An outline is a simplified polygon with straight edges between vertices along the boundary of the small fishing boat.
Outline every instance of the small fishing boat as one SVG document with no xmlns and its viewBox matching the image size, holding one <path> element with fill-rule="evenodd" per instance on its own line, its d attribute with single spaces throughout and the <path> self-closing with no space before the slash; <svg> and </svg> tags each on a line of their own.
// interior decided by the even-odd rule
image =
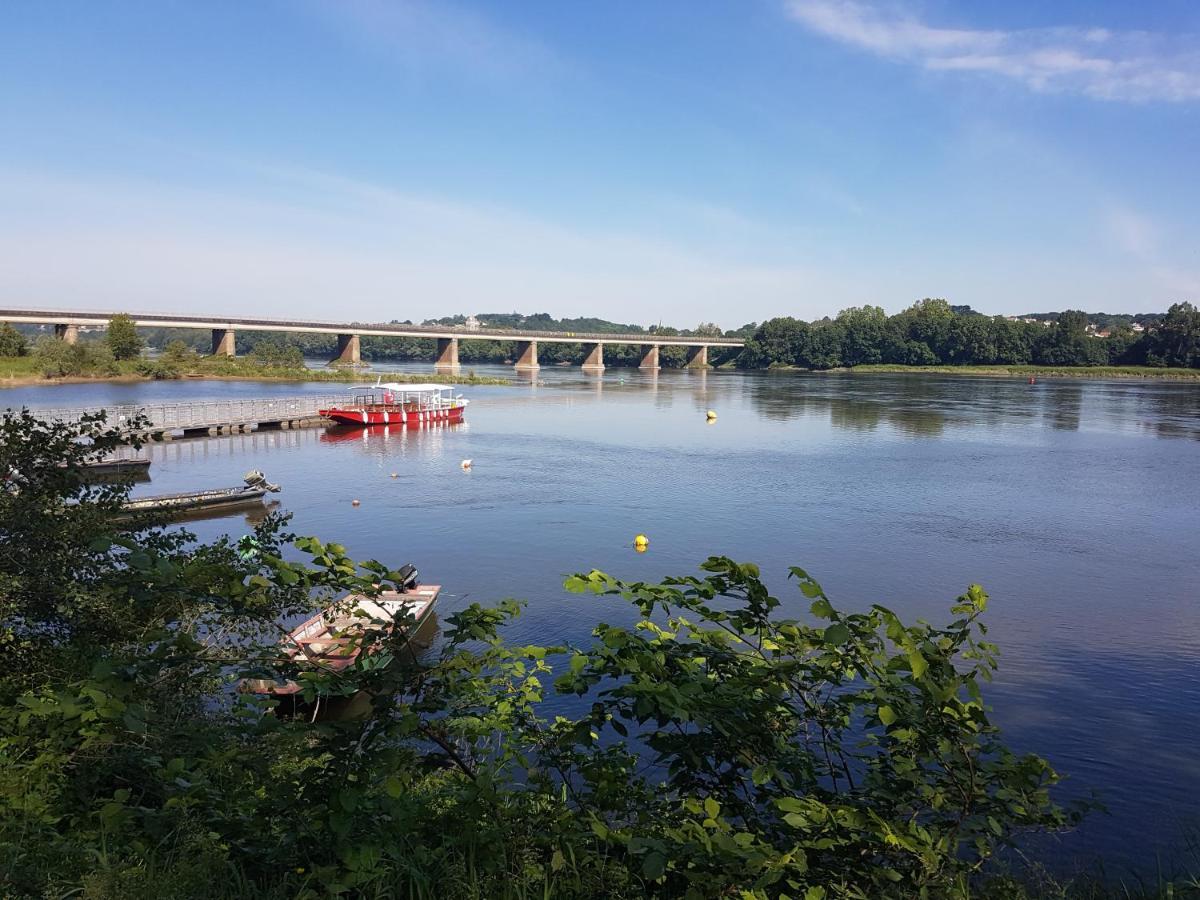
<svg viewBox="0 0 1200 900">
<path fill-rule="evenodd" d="M 456 396 L 453 387 L 441 384 L 378 383 L 374 385 L 362 385 L 349 388 L 355 392 L 353 399 L 344 405 L 320 410 L 319 414 L 340 424 L 353 426 L 400 425 L 407 427 L 419 427 L 427 424 L 462 422 L 468 401 L 460 395 Z"/>
<path fill-rule="evenodd" d="M 347 595 L 293 629 L 280 643 L 286 656 L 300 665 L 330 672 L 340 672 L 352 666 L 362 653 L 368 632 L 376 631 L 392 637 L 399 628 L 406 644 L 431 619 L 440 590 L 440 585 L 418 585 L 416 568 L 407 565 L 403 570 L 408 578 L 402 591 L 385 591 L 373 597 L 356 594 Z M 295 680 L 244 679 L 238 687 L 242 692 L 292 698 L 303 690 Z"/>
<path fill-rule="evenodd" d="M 280 491 L 280 486 L 267 481 L 263 473 L 252 469 L 244 478 L 245 484 L 240 487 L 159 495 L 128 500 L 121 506 L 125 513 L 159 512 L 181 513 L 199 510 L 238 506 L 261 501 L 266 494 Z"/>
<path fill-rule="evenodd" d="M 81 467 L 85 474 L 99 477 L 121 475 L 146 476 L 152 461 L 148 458 L 129 458 L 111 457 L 85 463 Z"/>
</svg>

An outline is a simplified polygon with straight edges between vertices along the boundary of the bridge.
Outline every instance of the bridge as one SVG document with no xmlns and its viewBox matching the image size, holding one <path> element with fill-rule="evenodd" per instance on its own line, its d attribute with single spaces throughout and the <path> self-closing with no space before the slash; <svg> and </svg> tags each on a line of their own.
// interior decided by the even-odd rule
<svg viewBox="0 0 1200 900">
<path fill-rule="evenodd" d="M 613 344 L 641 346 L 641 368 L 658 369 L 660 347 L 681 346 L 688 348 L 688 367 L 707 367 L 709 348 L 736 348 L 744 345 L 741 339 L 705 336 L 663 335 L 647 332 L 621 334 L 536 331 L 480 327 L 395 324 L 348 323 L 308 320 L 240 317 L 224 318 L 170 314 L 128 313 L 136 326 L 198 329 L 211 331 L 213 355 L 235 356 L 235 338 L 237 330 L 329 334 L 337 336 L 337 352 L 331 364 L 357 364 L 361 362 L 360 341 L 362 336 L 429 338 L 436 341 L 435 367 L 450 370 L 457 369 L 460 339 L 516 342 L 516 369 L 538 369 L 538 343 L 580 343 L 585 349 L 584 370 L 600 371 L 604 370 L 604 346 Z M 57 336 L 71 344 L 77 340 L 80 327 L 105 327 L 114 312 L 25 309 L 0 309 L 0 322 L 52 325 Z"/>
</svg>

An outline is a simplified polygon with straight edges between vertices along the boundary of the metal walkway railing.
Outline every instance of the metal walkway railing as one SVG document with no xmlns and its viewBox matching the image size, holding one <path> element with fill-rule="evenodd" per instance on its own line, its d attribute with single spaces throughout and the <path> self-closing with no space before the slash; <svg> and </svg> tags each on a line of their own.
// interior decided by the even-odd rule
<svg viewBox="0 0 1200 900">
<path fill-rule="evenodd" d="M 46 420 L 79 421 L 85 414 L 106 413 L 107 423 L 120 428 L 140 415 L 150 421 L 141 431 L 188 430 L 223 426 L 257 424 L 315 417 L 319 410 L 346 402 L 345 394 L 307 394 L 273 399 L 215 400 L 175 403 L 151 403 L 136 405 L 115 405 L 104 407 L 31 409 L 34 414 Z"/>
</svg>

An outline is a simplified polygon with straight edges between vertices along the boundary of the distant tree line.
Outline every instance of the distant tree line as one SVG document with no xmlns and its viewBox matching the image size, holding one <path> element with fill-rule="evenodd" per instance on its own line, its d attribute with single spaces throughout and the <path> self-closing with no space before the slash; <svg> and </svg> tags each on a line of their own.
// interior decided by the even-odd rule
<svg viewBox="0 0 1200 900">
<path fill-rule="evenodd" d="M 1200 368 L 1200 312 L 1189 303 L 1178 303 L 1140 334 L 1124 323 L 1113 326 L 1106 337 L 1089 330 L 1090 315 L 1077 310 L 1056 314 L 1053 321 L 1024 321 L 980 315 L 965 307 L 953 307 L 943 299 L 925 299 L 896 315 L 888 317 L 880 307 L 866 306 L 843 310 L 837 317 L 810 323 L 789 317 L 771 319 L 757 328 L 736 360 L 737 367 L 754 369 L 785 365 L 819 370 L 868 364 L 928 365 L 1040 365 L 1063 366 L 1138 365 Z"/>
</svg>

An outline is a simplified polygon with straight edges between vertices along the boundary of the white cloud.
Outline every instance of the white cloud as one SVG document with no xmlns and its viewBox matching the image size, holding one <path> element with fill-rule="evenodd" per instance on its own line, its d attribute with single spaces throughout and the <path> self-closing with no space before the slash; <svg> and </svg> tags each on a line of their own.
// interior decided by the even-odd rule
<svg viewBox="0 0 1200 900">
<path fill-rule="evenodd" d="M 1011 30 L 989 30 L 939 27 L 924 23 L 913 15 L 854 0 L 786 0 L 788 16 L 810 30 L 889 59 L 918 65 L 932 71 L 987 73 L 1016 81 L 1035 91 L 1076 93 L 1102 100 L 1186 102 L 1200 100 L 1200 54 L 1193 39 L 1145 32 L 1116 32 L 1095 28 L 1062 28 Z"/>
<path fill-rule="evenodd" d="M 1125 205 L 1113 204 L 1104 209 L 1101 220 L 1106 237 L 1115 248 L 1137 264 L 1155 293 L 1166 298 L 1166 302 L 1200 299 L 1200 270 L 1180 265 L 1179 260 L 1188 258 L 1188 252 L 1170 252 L 1172 230 L 1148 216 Z"/>
<path fill-rule="evenodd" d="M 382 53 L 410 68 L 438 67 L 462 74 L 472 73 L 490 78 L 561 69 L 564 63 L 551 49 L 534 37 L 506 27 L 480 13 L 445 0 L 310 0 L 308 7 L 317 17 L 353 41 Z"/>
<path fill-rule="evenodd" d="M 1109 238 L 1120 250 L 1142 261 L 1152 260 L 1158 255 L 1161 230 L 1159 226 L 1147 216 L 1123 206 L 1112 206 L 1105 211 L 1103 221 Z"/>
</svg>

